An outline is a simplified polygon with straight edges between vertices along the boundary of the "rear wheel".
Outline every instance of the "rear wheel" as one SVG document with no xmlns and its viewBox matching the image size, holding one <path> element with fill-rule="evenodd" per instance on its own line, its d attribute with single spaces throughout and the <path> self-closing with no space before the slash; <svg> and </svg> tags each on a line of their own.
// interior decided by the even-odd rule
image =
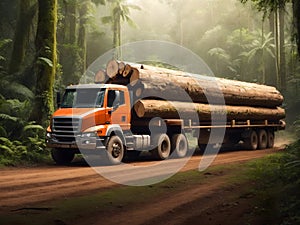
<svg viewBox="0 0 300 225">
<path fill-rule="evenodd" d="M 267 144 L 267 148 L 273 148 L 274 146 L 274 139 L 275 139 L 274 135 L 274 131 L 269 130 L 267 133 L 267 137 L 268 139 Z"/>
<path fill-rule="evenodd" d="M 268 142 L 267 133 L 265 129 L 262 129 L 258 130 L 258 149 L 266 149 L 267 147 Z"/>
<path fill-rule="evenodd" d="M 251 130 L 248 137 L 246 139 L 245 137 L 244 144 L 246 149 L 252 150 L 256 150 L 258 146 L 258 138 L 257 134 L 255 130 Z"/>
<path fill-rule="evenodd" d="M 188 143 L 185 135 L 183 134 L 176 134 L 172 136 L 171 147 L 172 145 L 172 152 L 174 152 L 176 156 L 177 157 L 182 158 L 186 156 L 188 149 Z"/>
<path fill-rule="evenodd" d="M 72 150 L 64 149 L 55 148 L 51 150 L 51 154 L 52 158 L 56 163 L 56 164 L 61 165 L 66 165 L 70 163 L 74 158 L 75 154 Z"/>
<path fill-rule="evenodd" d="M 158 146 L 153 150 L 152 149 L 152 153 L 154 157 L 160 160 L 163 160 L 168 158 L 170 154 L 171 150 L 171 145 L 170 140 L 167 134 L 158 134 L 154 136 L 153 141 L 154 142 L 151 142 Z"/>
<path fill-rule="evenodd" d="M 111 136 L 108 141 L 106 145 L 108 163 L 114 165 L 119 164 L 122 162 L 124 155 L 124 146 L 122 141 L 120 137 L 116 136 Z"/>
</svg>

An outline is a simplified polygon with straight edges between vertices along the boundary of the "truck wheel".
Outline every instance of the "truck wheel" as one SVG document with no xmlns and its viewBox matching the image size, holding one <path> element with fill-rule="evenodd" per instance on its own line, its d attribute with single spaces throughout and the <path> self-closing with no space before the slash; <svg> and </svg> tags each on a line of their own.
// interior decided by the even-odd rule
<svg viewBox="0 0 300 225">
<path fill-rule="evenodd" d="M 57 148 L 53 149 L 52 148 L 51 153 L 52 159 L 57 163 L 55 164 L 62 165 L 66 165 L 70 163 L 74 158 L 75 154 L 72 150 L 60 149 L 55 149 Z"/>
<path fill-rule="evenodd" d="M 188 143 L 185 135 L 183 134 L 176 134 L 172 136 L 171 147 L 172 145 L 172 152 L 174 152 L 176 157 L 181 158 L 185 157 L 187 153 L 188 149 Z"/>
<path fill-rule="evenodd" d="M 108 141 L 106 145 L 107 152 L 106 156 L 107 154 L 108 163 L 114 165 L 120 164 L 122 162 L 124 155 L 124 146 L 122 141 L 120 137 L 116 136 L 111 136 Z"/>
<path fill-rule="evenodd" d="M 266 149 L 267 147 L 268 140 L 267 135 L 267 133 L 265 129 L 260 129 L 258 132 L 258 149 Z"/>
<path fill-rule="evenodd" d="M 275 139 L 274 135 L 274 131 L 269 130 L 267 133 L 267 140 L 268 138 L 267 143 L 267 148 L 273 148 L 274 146 L 274 139 Z"/>
<path fill-rule="evenodd" d="M 167 159 L 169 157 L 171 150 L 171 145 L 170 140 L 167 134 L 158 134 L 154 136 L 153 141 L 154 144 L 158 146 L 153 150 L 152 151 L 153 156 L 158 159 L 161 160 Z"/>
<path fill-rule="evenodd" d="M 258 137 L 256 131 L 252 130 L 251 130 L 248 137 L 244 140 L 245 148 L 251 150 L 256 150 L 258 146 Z"/>
</svg>

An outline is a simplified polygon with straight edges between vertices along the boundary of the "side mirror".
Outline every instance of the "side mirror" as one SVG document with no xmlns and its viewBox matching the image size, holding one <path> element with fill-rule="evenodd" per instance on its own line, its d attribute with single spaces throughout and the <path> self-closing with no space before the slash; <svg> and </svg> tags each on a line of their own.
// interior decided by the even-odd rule
<svg viewBox="0 0 300 225">
<path fill-rule="evenodd" d="M 61 93 L 60 92 L 56 92 L 56 102 L 57 108 L 60 108 L 61 104 Z"/>
</svg>

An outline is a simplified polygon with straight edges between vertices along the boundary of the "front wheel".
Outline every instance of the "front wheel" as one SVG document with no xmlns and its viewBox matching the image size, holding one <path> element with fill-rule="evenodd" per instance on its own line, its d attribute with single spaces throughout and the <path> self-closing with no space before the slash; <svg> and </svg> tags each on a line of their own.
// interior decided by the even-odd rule
<svg viewBox="0 0 300 225">
<path fill-rule="evenodd" d="M 75 154 L 72 150 L 64 149 L 54 148 L 56 149 L 52 149 L 51 152 L 52 159 L 57 163 L 55 164 L 62 165 L 66 165 L 70 163 L 74 158 Z"/>
<path fill-rule="evenodd" d="M 107 159 L 109 164 L 113 164 L 114 165 L 119 164 L 122 162 L 124 155 L 124 146 L 122 141 L 120 137 L 116 136 L 111 136 L 113 137 L 110 137 L 106 145 L 107 153 Z"/>
</svg>

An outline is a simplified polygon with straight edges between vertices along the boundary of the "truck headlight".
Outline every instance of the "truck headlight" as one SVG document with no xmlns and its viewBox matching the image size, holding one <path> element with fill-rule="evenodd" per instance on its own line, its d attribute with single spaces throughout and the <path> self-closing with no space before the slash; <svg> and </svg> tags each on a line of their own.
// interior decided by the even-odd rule
<svg viewBox="0 0 300 225">
<path fill-rule="evenodd" d="M 47 139 L 48 138 L 52 138 L 52 134 L 48 132 L 46 134 Z"/>
<path fill-rule="evenodd" d="M 94 132 L 90 132 L 88 133 L 82 133 L 81 136 L 82 138 L 95 137 L 98 135 Z"/>
</svg>

